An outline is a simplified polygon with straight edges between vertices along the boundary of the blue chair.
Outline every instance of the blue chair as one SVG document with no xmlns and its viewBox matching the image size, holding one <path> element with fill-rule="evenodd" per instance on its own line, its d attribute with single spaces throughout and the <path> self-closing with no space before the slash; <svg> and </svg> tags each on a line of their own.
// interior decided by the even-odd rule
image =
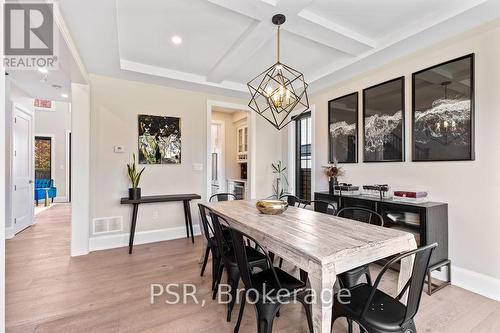
<svg viewBox="0 0 500 333">
<path fill-rule="evenodd" d="M 57 194 L 57 189 L 53 185 L 53 180 L 51 179 L 36 179 L 35 182 L 34 194 L 34 198 L 36 202 L 37 207 L 38 205 L 38 201 L 41 200 L 45 200 L 46 194 L 46 192 L 51 200 L 52 203 Z"/>
</svg>

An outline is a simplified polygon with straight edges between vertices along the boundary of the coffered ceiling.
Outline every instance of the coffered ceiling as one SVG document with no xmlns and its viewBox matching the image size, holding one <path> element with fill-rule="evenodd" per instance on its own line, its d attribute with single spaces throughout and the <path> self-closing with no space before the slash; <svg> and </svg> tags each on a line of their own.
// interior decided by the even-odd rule
<svg viewBox="0 0 500 333">
<path fill-rule="evenodd" d="M 88 69 L 92 73 L 238 96 L 247 95 L 246 82 L 275 62 L 276 28 L 270 21 L 275 13 L 284 13 L 288 19 L 282 27 L 281 49 L 282 61 L 302 72 L 313 90 L 333 84 L 369 69 L 494 19 L 500 16 L 500 0 L 492 0 L 299 0 L 61 0 L 60 4 L 62 12 Z M 182 43 L 176 46 L 170 39 L 174 36 L 182 37 Z"/>
</svg>

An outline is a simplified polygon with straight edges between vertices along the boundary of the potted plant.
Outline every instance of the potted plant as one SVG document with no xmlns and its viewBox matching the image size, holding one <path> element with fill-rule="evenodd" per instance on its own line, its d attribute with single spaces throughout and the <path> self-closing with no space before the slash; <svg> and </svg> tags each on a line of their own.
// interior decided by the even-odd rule
<svg viewBox="0 0 500 333">
<path fill-rule="evenodd" d="M 282 162 L 279 160 L 276 164 L 272 163 L 273 173 L 275 176 L 275 178 L 273 182 L 273 195 L 279 200 L 287 193 L 284 189 L 288 186 L 288 182 L 285 171 L 286 171 L 286 166 L 284 166 Z"/>
<path fill-rule="evenodd" d="M 131 164 L 127 164 L 128 174 L 132 187 L 130 188 L 129 189 L 129 199 L 133 200 L 137 200 L 141 198 L 141 188 L 138 187 L 141 176 L 145 168 L 142 168 L 142 170 L 138 172 L 136 168 L 136 158 L 134 153 L 133 155 L 133 163 Z"/>
<path fill-rule="evenodd" d="M 332 165 L 328 165 L 323 167 L 325 175 L 328 177 L 329 183 L 329 191 L 332 195 L 334 193 L 335 187 L 338 183 L 338 177 L 344 176 L 344 171 L 342 167 L 337 164 L 339 163 L 335 160 Z"/>
</svg>

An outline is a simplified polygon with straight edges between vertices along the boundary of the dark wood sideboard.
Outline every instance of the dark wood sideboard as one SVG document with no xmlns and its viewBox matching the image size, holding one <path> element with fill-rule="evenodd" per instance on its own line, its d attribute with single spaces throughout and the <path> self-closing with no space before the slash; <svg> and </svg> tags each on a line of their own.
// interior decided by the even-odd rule
<svg viewBox="0 0 500 333">
<path fill-rule="evenodd" d="M 417 203 L 396 201 L 390 198 L 381 199 L 378 197 L 374 197 L 362 195 L 344 195 L 332 194 L 328 192 L 315 192 L 314 199 L 330 202 L 338 209 L 349 207 L 358 207 L 367 208 L 380 214 L 384 219 L 384 226 L 387 227 L 403 230 L 414 234 L 418 246 L 424 246 L 435 242 L 439 244 L 435 250 L 431 258 L 428 274 L 428 279 L 431 283 L 428 288 L 428 293 L 431 294 L 436 291 L 449 284 L 451 279 L 450 271 L 451 267 L 448 252 L 448 203 L 432 202 Z M 433 271 L 437 269 L 441 270 L 442 266 L 447 266 L 447 280 L 443 283 L 439 285 L 432 283 L 430 276 Z"/>
</svg>

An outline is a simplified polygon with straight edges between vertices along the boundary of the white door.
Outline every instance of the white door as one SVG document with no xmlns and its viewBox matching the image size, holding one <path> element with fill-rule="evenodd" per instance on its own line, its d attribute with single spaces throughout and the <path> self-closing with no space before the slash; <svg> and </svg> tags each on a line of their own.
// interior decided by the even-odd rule
<svg viewBox="0 0 500 333">
<path fill-rule="evenodd" d="M 13 214 L 14 232 L 17 233 L 33 224 L 34 218 L 34 199 L 33 168 L 33 119 L 32 114 L 22 109 L 18 106 L 14 105 L 13 143 L 13 202 L 12 212 Z"/>
</svg>

